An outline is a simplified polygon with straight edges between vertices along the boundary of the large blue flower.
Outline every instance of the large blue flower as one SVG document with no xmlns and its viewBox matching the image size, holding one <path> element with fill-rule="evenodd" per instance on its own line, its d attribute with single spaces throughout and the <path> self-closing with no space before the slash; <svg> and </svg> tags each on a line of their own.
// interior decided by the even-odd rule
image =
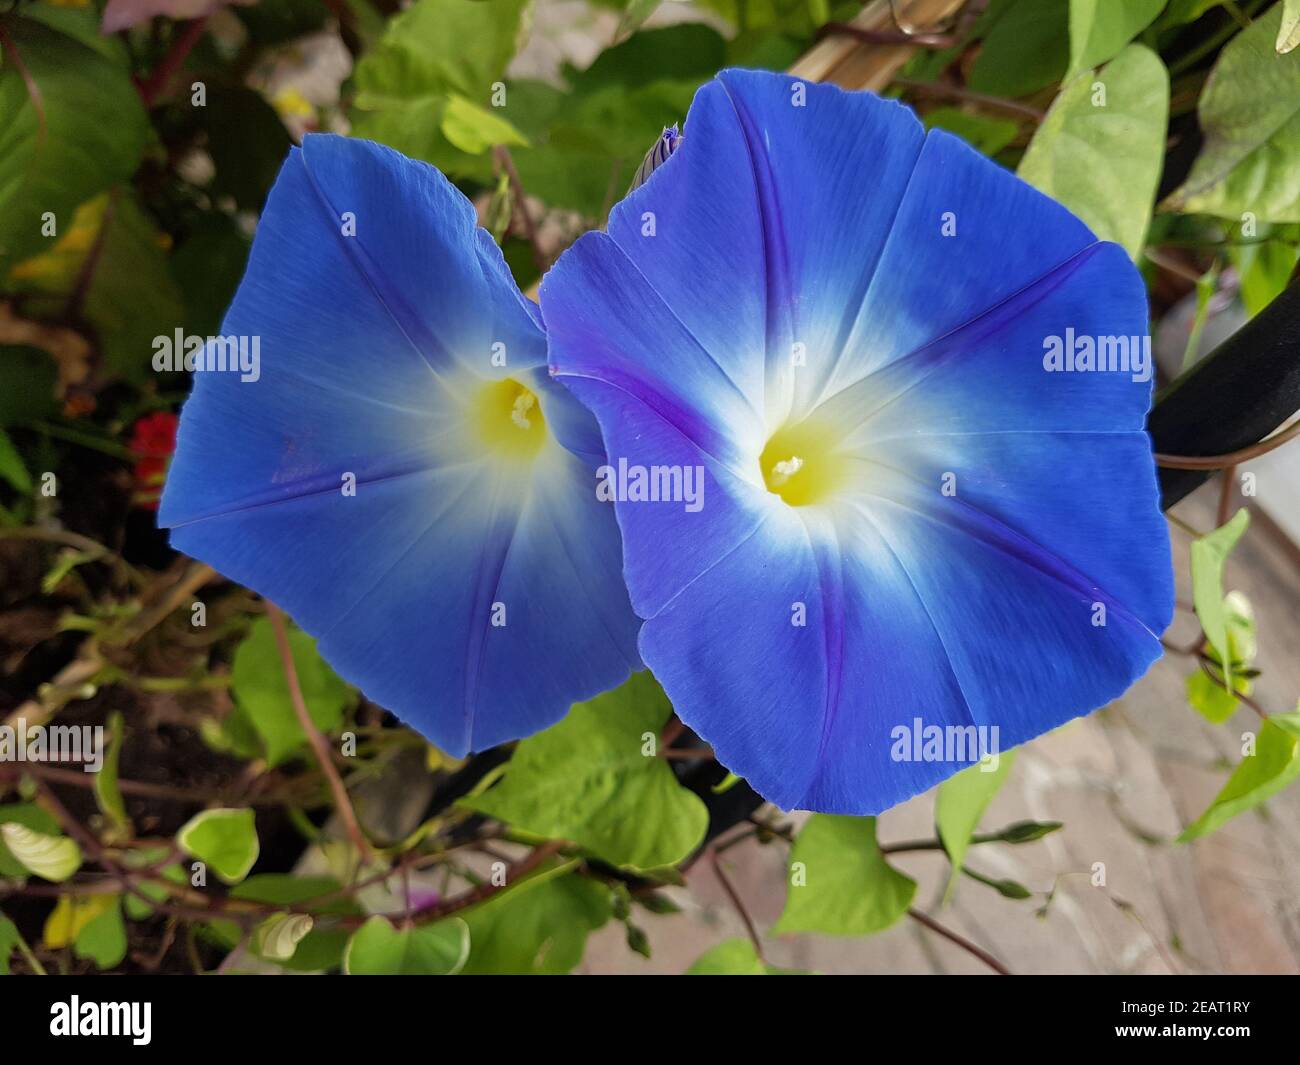
<svg viewBox="0 0 1300 1065">
<path fill-rule="evenodd" d="M 248 269 L 223 326 L 223 337 L 259 338 L 261 364 L 254 373 L 199 371 L 181 419 L 178 447 L 160 507 L 159 523 L 172 527 L 172 544 L 279 603 L 313 636 L 336 669 L 445 749 L 458 754 L 534 732 L 563 716 L 572 702 L 606 690 L 638 667 L 635 620 L 621 579 L 618 534 L 612 510 L 594 497 L 595 469 L 604 459 L 599 432 L 590 415 L 546 374 L 544 338 L 534 305 L 521 295 L 466 198 L 433 169 L 366 141 L 313 135 L 287 159 L 260 222 Z"/>
<path fill-rule="evenodd" d="M 720 759 L 783 808 L 875 813 L 934 784 L 989 747 L 1010 747 L 1115 698 L 1156 659 L 1172 609 L 1172 577 L 1149 440 L 1143 429 L 1152 387 L 1139 359 L 1148 325 L 1143 283 L 1122 249 L 1097 240 L 1075 216 L 945 133 L 925 131 L 900 104 L 760 72 L 726 71 L 697 94 L 680 149 L 613 213 L 607 232 L 582 237 L 542 283 L 552 371 L 598 416 L 610 457 L 632 606 L 645 621 L 638 646 L 684 720 L 712 743 Z M 703 470 L 703 505 L 645 501 L 696 466 Z M 1099 356 L 1125 370 L 1086 370 L 1084 337 L 1102 345 Z"/>
</svg>

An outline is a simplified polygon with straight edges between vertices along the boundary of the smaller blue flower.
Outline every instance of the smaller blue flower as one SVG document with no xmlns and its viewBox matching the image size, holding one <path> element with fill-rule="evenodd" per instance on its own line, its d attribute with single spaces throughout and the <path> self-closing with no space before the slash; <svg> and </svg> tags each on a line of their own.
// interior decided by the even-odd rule
<svg viewBox="0 0 1300 1065">
<path fill-rule="evenodd" d="M 583 236 L 544 279 L 541 296 L 553 373 L 598 416 L 612 467 L 702 476 L 702 506 L 624 492 L 616 504 L 633 607 L 644 620 L 638 647 L 684 721 L 712 744 L 721 761 L 782 808 L 873 814 L 924 790 L 993 749 L 1007 749 L 1119 696 L 1158 656 L 1172 609 L 1172 571 L 1145 421 L 1152 387 L 1143 282 L 1121 247 L 1101 242 L 1071 213 L 944 132 L 929 132 L 899 103 L 777 75 L 731 69 L 700 90 L 691 106 L 680 148 L 612 213 L 607 232 Z"/>
<path fill-rule="evenodd" d="M 311 135 L 286 161 L 259 224 L 246 275 L 223 324 L 223 338 L 240 338 L 261 356 L 255 373 L 206 370 L 196 373 L 158 515 L 176 546 L 290 611 L 338 672 L 444 749 L 458 755 L 532 733 L 558 720 L 572 703 L 613 687 L 637 667 L 636 624 L 621 577 L 619 540 L 613 512 L 594 498 L 595 469 L 605 460 L 598 430 L 590 415 L 548 376 L 537 308 L 522 296 L 468 201 L 435 170 L 370 142 Z"/>
</svg>

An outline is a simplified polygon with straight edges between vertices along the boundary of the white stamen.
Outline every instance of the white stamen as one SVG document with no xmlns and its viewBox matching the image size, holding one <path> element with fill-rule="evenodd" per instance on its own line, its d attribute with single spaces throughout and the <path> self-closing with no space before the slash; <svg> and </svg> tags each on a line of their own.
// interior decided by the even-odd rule
<svg viewBox="0 0 1300 1065">
<path fill-rule="evenodd" d="M 526 392 L 521 392 L 516 398 L 510 415 L 513 423 L 521 429 L 529 429 L 531 424 L 528 418 L 528 413 L 535 404 L 535 398 L 533 394 Z"/>
<path fill-rule="evenodd" d="M 800 471 L 803 466 L 803 460 L 797 456 L 793 456 L 789 459 L 777 462 L 773 467 L 771 482 L 771 487 L 778 487 L 785 484 L 788 480 Z"/>
</svg>

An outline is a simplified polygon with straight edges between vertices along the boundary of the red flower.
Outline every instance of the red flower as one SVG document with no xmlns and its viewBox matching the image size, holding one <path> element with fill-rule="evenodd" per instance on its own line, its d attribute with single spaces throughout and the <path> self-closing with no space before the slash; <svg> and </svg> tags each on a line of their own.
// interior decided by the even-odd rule
<svg viewBox="0 0 1300 1065">
<path fill-rule="evenodd" d="M 142 508 L 156 510 L 169 461 L 175 449 L 178 417 L 169 411 L 158 411 L 142 417 L 134 425 L 129 450 L 137 457 L 134 467 L 135 492 L 132 501 Z"/>
</svg>

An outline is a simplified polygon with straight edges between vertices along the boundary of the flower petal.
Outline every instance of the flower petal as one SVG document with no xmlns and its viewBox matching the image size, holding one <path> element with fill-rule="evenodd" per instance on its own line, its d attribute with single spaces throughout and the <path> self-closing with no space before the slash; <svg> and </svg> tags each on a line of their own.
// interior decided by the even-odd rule
<svg viewBox="0 0 1300 1065">
<path fill-rule="evenodd" d="M 905 759 L 894 747 L 898 728 L 999 729 L 991 744 L 1006 749 L 1116 697 L 1161 653 L 1157 637 L 1172 613 L 1172 578 L 1145 422 L 1151 383 L 1131 373 L 1047 373 L 1044 338 L 1062 334 L 1144 336 L 1147 314 L 1141 281 L 1121 249 L 1099 243 L 1069 212 L 941 132 L 922 139 L 904 110 L 871 97 L 808 84 L 804 109 L 789 103 L 799 82 L 775 75 L 727 71 L 697 95 L 679 151 L 616 211 L 608 234 L 583 237 L 542 285 L 552 372 L 597 415 L 610 456 L 646 465 L 699 463 L 706 470 L 704 509 L 626 500 L 616 503 L 633 606 L 644 618 L 640 649 L 684 720 L 713 744 L 721 761 L 782 807 L 874 814 L 979 759 L 981 745 L 935 759 Z M 765 483 L 764 442 L 804 416 L 830 428 L 848 472 L 827 499 L 793 507 Z M 777 371 L 798 339 L 807 339 L 807 364 L 788 378 Z M 655 239 L 637 241 L 632 224 L 649 213 L 658 220 Z M 754 403 L 758 369 L 763 369 L 763 402 Z"/>
<path fill-rule="evenodd" d="M 571 704 L 618 684 L 637 664 L 634 618 L 619 574 L 620 550 L 613 513 L 595 499 L 595 466 L 604 459 L 594 421 L 544 369 L 545 343 L 536 312 L 515 287 L 495 245 L 475 225 L 472 207 L 437 171 L 368 142 L 313 136 L 286 161 L 259 226 L 246 275 L 223 326 L 225 336 L 258 337 L 261 357 L 257 381 L 213 370 L 196 373 L 159 515 L 175 546 L 279 603 L 319 640 L 321 651 L 340 673 L 453 754 L 526 735 L 559 719 Z M 532 461 L 501 461 L 471 436 L 467 410 L 478 390 L 507 374 L 532 391 L 550 434 Z"/>
</svg>

